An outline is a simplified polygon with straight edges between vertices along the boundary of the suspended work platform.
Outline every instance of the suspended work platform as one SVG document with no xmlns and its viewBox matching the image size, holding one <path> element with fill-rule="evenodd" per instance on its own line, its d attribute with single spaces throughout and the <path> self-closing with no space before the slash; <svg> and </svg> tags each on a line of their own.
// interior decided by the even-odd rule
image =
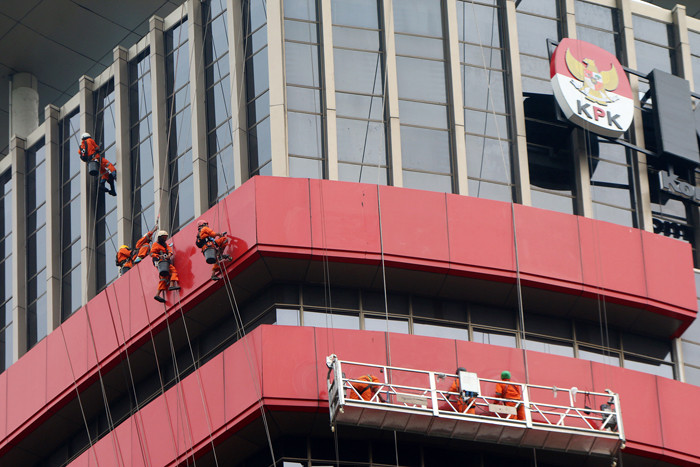
<svg viewBox="0 0 700 467">
<path fill-rule="evenodd" d="M 609 390 L 602 392 L 580 391 L 576 388 L 561 388 L 508 382 L 521 388 L 523 409 L 519 410 L 513 401 L 496 397 L 496 385 L 502 381 L 479 378 L 474 374 L 460 371 L 458 375 L 338 360 L 335 355 L 327 356 L 329 405 L 331 425 L 340 424 L 410 432 L 434 436 L 591 455 L 615 456 L 624 445 L 625 440 L 618 395 Z M 459 392 L 448 391 L 455 381 Z M 518 411 L 524 419 L 518 421 Z M 371 375 L 379 382 L 371 382 Z"/>
</svg>

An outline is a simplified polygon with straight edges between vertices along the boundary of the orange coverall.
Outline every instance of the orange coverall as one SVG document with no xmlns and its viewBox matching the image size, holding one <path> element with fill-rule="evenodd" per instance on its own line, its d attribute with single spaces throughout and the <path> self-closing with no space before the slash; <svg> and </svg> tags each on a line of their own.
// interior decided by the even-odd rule
<svg viewBox="0 0 700 467">
<path fill-rule="evenodd" d="M 511 384 L 507 381 L 496 384 L 496 397 L 506 399 L 517 401 L 522 400 L 521 388 L 519 385 Z M 517 406 L 517 420 L 525 420 L 524 406 L 522 403 L 512 402 L 503 403 L 507 406 L 513 407 Z M 507 418 L 511 419 L 513 415 L 509 415 Z"/>
<path fill-rule="evenodd" d="M 166 244 L 164 245 L 156 241 L 151 248 L 151 256 L 156 263 L 161 259 L 161 256 L 165 256 L 169 258 L 172 256 L 173 252 L 170 246 Z M 179 277 L 176 269 L 171 262 L 169 266 L 169 271 L 170 275 L 166 277 L 160 277 L 158 285 L 158 292 L 167 290 L 169 281 L 179 281 Z"/>
<path fill-rule="evenodd" d="M 93 138 L 87 138 L 82 140 L 80 145 L 79 152 L 81 159 L 86 162 L 93 160 L 97 160 L 101 163 L 100 170 L 101 179 L 108 180 L 110 172 L 115 174 L 116 170 L 113 164 L 105 158 L 100 156 L 99 147 Z"/>
<path fill-rule="evenodd" d="M 129 269 L 133 267 L 133 260 L 136 258 L 145 258 L 149 253 L 150 247 L 149 243 L 150 243 L 153 232 L 147 232 L 147 234 L 140 238 L 137 242 L 134 250 L 127 248 L 121 248 L 117 253 L 116 261 L 118 266 Z M 136 249 L 138 249 L 138 253 L 134 257 L 133 254 Z"/>
<path fill-rule="evenodd" d="M 222 254 L 228 242 L 228 238 L 224 236 L 218 236 L 217 238 L 217 233 L 212 229 L 205 224 L 200 230 L 198 235 L 201 240 L 214 239 L 213 241 L 218 249 L 217 255 Z M 218 261 L 212 265 L 212 274 L 219 274 L 220 270 L 220 266 Z M 210 247 L 209 241 L 201 249 L 203 253 L 204 250 Z"/>
<path fill-rule="evenodd" d="M 359 393 L 362 399 L 366 401 L 371 400 L 375 393 L 379 390 L 380 386 L 357 382 L 350 383 L 356 391 L 351 390 L 350 388 L 348 398 L 353 399 L 359 400 L 358 393 Z M 372 375 L 364 375 L 356 379 L 363 381 L 377 383 L 379 383 L 379 379 Z"/>
<path fill-rule="evenodd" d="M 458 411 L 463 414 L 468 405 L 473 403 L 474 399 L 472 398 L 467 399 L 466 404 L 460 395 L 457 399 L 455 404 Z M 452 384 L 448 390 L 450 392 L 455 392 L 459 393 L 460 389 L 459 380 L 455 379 Z M 475 407 L 473 404 L 466 413 L 471 414 L 475 414 Z"/>
</svg>

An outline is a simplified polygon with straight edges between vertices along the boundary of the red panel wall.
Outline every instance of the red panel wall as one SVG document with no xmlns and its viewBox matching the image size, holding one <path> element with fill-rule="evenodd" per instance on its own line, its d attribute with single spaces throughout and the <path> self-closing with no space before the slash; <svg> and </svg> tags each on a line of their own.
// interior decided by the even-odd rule
<svg viewBox="0 0 700 467">
<path fill-rule="evenodd" d="M 132 457 L 135 465 L 139 465 L 142 448 L 148 452 L 150 465 L 162 465 L 211 451 L 211 438 L 215 443 L 234 433 L 248 421 L 250 416 L 259 417 L 258 402 L 259 395 L 249 379 L 254 378 L 256 384 L 262 383 L 264 404 L 278 410 L 326 410 L 327 393 L 315 388 L 325 388 L 327 371 L 325 358 L 331 348 L 341 359 L 382 365 L 386 363 L 386 333 L 277 326 L 261 326 L 247 336 L 247 343 L 239 341 L 202 367 L 198 374 L 189 375 L 180 386 L 169 389 L 164 397 L 159 397 L 116 430 L 121 459 Z M 528 352 L 529 383 L 564 388 L 578 387 L 577 405 L 582 408 L 585 401 L 582 391 L 603 392 L 607 387 L 620 394 L 624 427 L 629 449 L 635 453 L 674 462 L 685 462 L 689 465 L 700 465 L 699 429 L 696 422 L 700 414 L 700 406 L 694 403 L 700 396 L 700 388 L 664 378 L 591 362 L 535 352 Z M 407 335 L 390 334 L 388 338 L 393 366 L 452 372 L 456 363 L 484 378 L 497 379 L 504 368 L 510 370 L 514 381 L 525 382 L 525 370 L 522 350 L 475 343 Z M 107 436 L 94 445 L 101 465 L 111 465 L 116 457 L 113 436 Z M 71 465 L 96 465 L 88 461 L 93 454 L 89 450 Z M 492 394 L 494 387 L 481 387 L 484 394 Z M 308 395 L 319 391 L 319 396 L 311 400 Z"/>
<path fill-rule="evenodd" d="M 515 266 L 511 205 L 493 201 L 390 187 L 288 178 L 257 177 L 243 185 L 204 215 L 216 230 L 227 230 L 234 237 L 229 251 L 238 260 L 230 266 L 233 276 L 248 266 L 255 255 L 277 255 L 299 257 L 330 256 L 337 261 L 377 263 L 381 255 L 379 209 L 381 203 L 383 247 L 387 263 L 410 269 L 424 269 L 504 281 L 513 281 Z M 573 294 L 596 292 L 605 297 L 674 317 L 687 325 L 696 317 L 696 300 L 690 248 L 686 243 L 606 223 L 515 205 L 515 213 L 519 258 L 524 281 L 533 286 L 556 289 Z M 7 400 L 0 399 L 0 411 L 6 414 L 7 431 L 0 441 L 0 453 L 32 430 L 30 422 L 45 417 L 75 398 L 74 383 L 83 388 L 97 378 L 97 365 L 107 370 L 119 361 L 121 352 L 132 351 L 164 327 L 165 319 L 171 319 L 181 311 L 173 305 L 179 294 L 170 293 L 167 308 L 152 300 L 158 276 L 155 269 L 147 259 L 114 283 L 6 371 Z M 223 285 L 209 281 L 210 269 L 193 243 L 197 223 L 192 223 L 172 238 L 183 289 L 179 295 L 185 312 Z M 460 352 L 472 352 L 459 343 L 457 361 L 486 371 L 485 362 L 463 359 Z M 507 365 L 518 374 L 517 353 L 499 356 L 499 366 Z M 247 364 L 234 358 L 231 362 L 224 358 L 224 367 Z M 244 392 L 240 404 L 247 406 L 251 395 Z M 446 359 L 444 364 L 452 372 L 455 360 Z M 326 389 L 323 383 L 314 390 L 321 394 Z M 491 350 L 487 353 L 500 355 L 500 350 Z M 273 386 L 268 389 L 274 393 L 279 389 Z"/>
</svg>

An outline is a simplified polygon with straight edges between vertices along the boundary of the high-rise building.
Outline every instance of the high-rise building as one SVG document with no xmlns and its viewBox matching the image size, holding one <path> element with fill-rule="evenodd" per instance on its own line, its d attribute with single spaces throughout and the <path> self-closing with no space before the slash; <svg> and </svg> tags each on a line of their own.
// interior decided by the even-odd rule
<svg viewBox="0 0 700 467">
<path fill-rule="evenodd" d="M 124 2 L 13 0 L 1 4 L 0 79 L 9 83 L 0 103 L 1 186 L 0 343 L 0 466 L 57 465 L 416 466 L 633 466 L 700 465 L 700 326 L 696 319 L 700 291 L 698 137 L 693 115 L 700 78 L 700 13 L 693 2 L 668 8 L 634 0 L 130 0 Z M 114 259 L 121 245 L 132 245 L 155 227 L 169 232 L 181 289 L 168 291 L 165 305 L 154 300 L 159 272 L 148 257 L 121 275 Z M 116 197 L 102 192 L 77 153 L 82 133 L 90 133 L 117 170 Z M 217 281 L 195 241 L 198 220 L 230 236 L 223 276 Z M 578 123 L 558 103 L 566 91 L 576 95 Z M 631 100 L 628 130 L 614 104 Z M 562 72 L 564 92 L 553 87 L 553 74 Z M 594 120 L 616 131 L 600 135 Z M 593 60 L 590 43 L 604 51 Z"/>
</svg>

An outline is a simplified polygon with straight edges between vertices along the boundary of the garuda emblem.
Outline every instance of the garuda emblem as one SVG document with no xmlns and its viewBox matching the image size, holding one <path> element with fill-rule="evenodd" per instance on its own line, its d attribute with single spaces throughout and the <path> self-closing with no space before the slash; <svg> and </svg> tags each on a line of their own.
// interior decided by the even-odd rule
<svg viewBox="0 0 700 467">
<path fill-rule="evenodd" d="M 568 48 L 565 56 L 567 67 L 571 73 L 578 81 L 571 80 L 571 84 L 583 94 L 587 100 L 603 106 L 618 100 L 617 96 L 608 94 L 608 90 L 611 92 L 618 88 L 619 80 L 618 75 L 614 66 L 610 63 L 610 69 L 605 71 L 600 71 L 593 59 L 585 58 L 581 61 L 577 60 Z"/>
</svg>

